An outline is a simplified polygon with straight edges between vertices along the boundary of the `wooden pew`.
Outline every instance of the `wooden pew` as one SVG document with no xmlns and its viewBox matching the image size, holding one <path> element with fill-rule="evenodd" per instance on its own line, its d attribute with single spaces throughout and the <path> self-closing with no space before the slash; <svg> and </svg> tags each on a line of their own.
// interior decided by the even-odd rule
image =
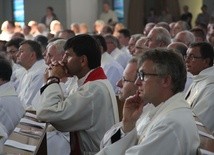
<svg viewBox="0 0 214 155">
<path fill-rule="evenodd" d="M 41 136 L 34 136 L 30 134 L 21 133 L 21 132 L 18 133 L 14 131 L 12 133 L 8 138 L 9 140 L 13 140 L 24 144 L 32 145 L 36 146 L 36 148 L 33 152 L 21 149 L 11 146 L 5 145 L 4 143 L 3 149 L 3 153 L 6 154 L 13 154 L 30 155 L 47 155 L 47 148 L 46 135 L 46 131 L 47 125 L 45 122 L 45 127 L 43 128 L 38 127 L 27 124 L 19 123 L 17 126 L 17 128 L 21 128 L 22 130 L 26 130 L 35 132 L 41 132 Z M 24 118 L 26 118 L 31 119 L 25 115 Z M 31 118 L 32 120 L 37 121 L 37 120 Z"/>
<path fill-rule="evenodd" d="M 204 126 L 200 125 L 197 123 L 196 122 L 197 129 L 198 127 L 200 141 L 200 145 L 198 149 L 198 155 L 206 155 L 202 153 L 204 152 L 202 151 L 201 150 L 201 149 L 207 151 L 212 152 L 214 155 L 214 139 L 207 137 L 201 134 L 200 135 L 200 131 L 201 131 L 207 134 L 212 135 L 212 133 Z M 194 115 L 195 121 L 200 123 L 202 124 L 200 120 L 199 120 L 197 116 Z"/>
</svg>

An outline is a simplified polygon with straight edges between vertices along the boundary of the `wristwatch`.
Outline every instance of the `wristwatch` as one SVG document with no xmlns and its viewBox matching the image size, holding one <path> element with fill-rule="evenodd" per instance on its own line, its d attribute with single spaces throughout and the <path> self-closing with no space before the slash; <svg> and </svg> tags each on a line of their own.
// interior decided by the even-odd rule
<svg viewBox="0 0 214 155">
<path fill-rule="evenodd" d="M 60 79 L 59 78 L 55 76 L 52 76 L 47 78 L 47 83 L 45 84 L 49 84 L 48 85 L 52 83 L 59 83 L 60 81 Z"/>
</svg>

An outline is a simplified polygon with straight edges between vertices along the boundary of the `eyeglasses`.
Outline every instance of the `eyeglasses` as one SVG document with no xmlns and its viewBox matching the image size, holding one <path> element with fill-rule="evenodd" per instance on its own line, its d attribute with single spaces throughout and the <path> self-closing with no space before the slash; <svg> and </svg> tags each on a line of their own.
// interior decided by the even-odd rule
<svg viewBox="0 0 214 155">
<path fill-rule="evenodd" d="M 121 82 L 129 82 L 134 83 L 136 81 L 134 80 L 135 81 L 129 80 L 128 80 L 123 76 L 121 80 L 123 81 Z"/>
<path fill-rule="evenodd" d="M 191 54 L 192 55 L 184 55 L 184 59 L 186 60 L 195 61 L 197 59 L 203 59 L 203 57 L 197 56 L 195 56 Z"/>
<path fill-rule="evenodd" d="M 151 73 L 144 73 L 143 71 L 139 71 L 137 74 L 137 77 L 142 81 L 144 81 L 146 75 L 147 76 L 159 76 L 159 74 Z"/>
</svg>

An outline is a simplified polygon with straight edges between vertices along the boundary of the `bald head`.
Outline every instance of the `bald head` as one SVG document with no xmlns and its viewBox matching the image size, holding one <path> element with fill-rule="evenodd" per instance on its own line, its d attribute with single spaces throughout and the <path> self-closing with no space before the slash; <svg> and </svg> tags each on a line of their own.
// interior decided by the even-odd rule
<svg viewBox="0 0 214 155">
<path fill-rule="evenodd" d="M 184 30 L 186 31 L 182 31 L 177 34 L 176 35 L 174 39 L 174 42 L 181 42 L 187 45 L 188 47 L 191 43 L 195 42 L 195 36 L 190 31 Z"/>
<path fill-rule="evenodd" d="M 167 46 L 167 49 L 173 49 L 178 52 L 184 57 L 186 54 L 187 48 L 188 48 L 184 43 L 180 42 L 173 42 Z"/>
</svg>

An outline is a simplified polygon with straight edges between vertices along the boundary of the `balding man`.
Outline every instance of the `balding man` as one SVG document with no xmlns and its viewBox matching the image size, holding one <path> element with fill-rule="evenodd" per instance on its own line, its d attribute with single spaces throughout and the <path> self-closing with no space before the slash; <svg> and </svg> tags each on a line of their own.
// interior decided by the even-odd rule
<svg viewBox="0 0 214 155">
<path fill-rule="evenodd" d="M 149 33 L 147 37 L 147 39 L 145 43 L 145 45 L 149 48 L 165 47 L 167 47 L 171 42 L 171 38 L 170 34 L 165 28 L 159 27 L 154 27 Z"/>
<path fill-rule="evenodd" d="M 184 59 L 186 56 L 186 52 L 188 48 L 184 43 L 180 42 L 171 42 L 173 43 L 169 44 L 167 48 L 169 49 L 173 49 L 177 52 L 181 54 Z M 186 93 L 186 92 L 191 84 L 193 80 L 192 74 L 189 72 L 187 72 L 187 80 L 185 86 L 184 92 Z"/>
<path fill-rule="evenodd" d="M 186 31 L 182 31 L 177 34 L 176 35 L 174 39 L 174 41 L 179 42 L 181 42 L 187 45 L 188 47 L 191 43 L 195 42 L 195 37 L 190 31 L 184 30 Z"/>
<path fill-rule="evenodd" d="M 135 45 L 135 49 L 133 55 L 135 56 L 145 52 L 145 51 L 149 49 L 149 48 L 145 46 L 145 43 L 147 39 L 146 37 L 142 37 L 138 40 L 137 41 Z"/>
<path fill-rule="evenodd" d="M 190 29 L 189 28 L 189 27 L 187 23 L 188 22 L 183 21 L 179 21 L 175 23 L 174 28 L 174 36 L 173 37 L 178 33 L 182 31 Z"/>
</svg>

